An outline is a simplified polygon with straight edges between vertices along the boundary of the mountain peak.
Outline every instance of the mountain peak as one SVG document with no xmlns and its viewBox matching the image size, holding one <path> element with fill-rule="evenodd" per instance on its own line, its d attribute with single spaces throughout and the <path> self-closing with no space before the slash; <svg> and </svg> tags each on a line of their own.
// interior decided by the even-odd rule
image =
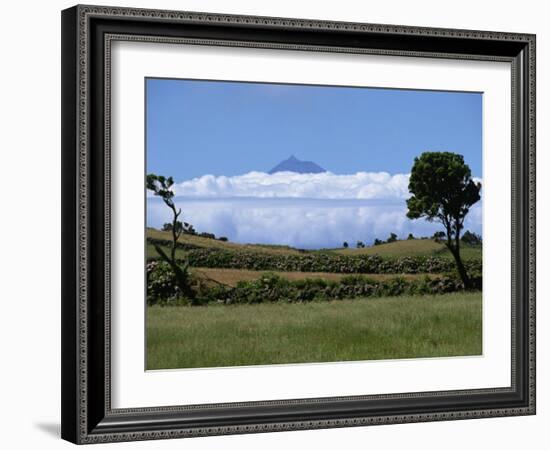
<svg viewBox="0 0 550 450">
<path fill-rule="evenodd" d="M 300 160 L 293 155 L 292 154 L 289 158 L 283 161 L 278 164 L 267 173 L 272 174 L 279 172 L 292 172 L 304 174 L 307 173 L 321 173 L 327 171 L 315 163 L 311 161 L 304 161 Z"/>
</svg>

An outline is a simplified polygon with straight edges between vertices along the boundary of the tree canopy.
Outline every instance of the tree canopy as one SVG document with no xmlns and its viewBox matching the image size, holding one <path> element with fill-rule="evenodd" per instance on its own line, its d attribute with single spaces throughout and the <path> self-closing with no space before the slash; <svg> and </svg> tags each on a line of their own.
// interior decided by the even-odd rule
<svg viewBox="0 0 550 450">
<path fill-rule="evenodd" d="M 408 211 L 407 216 L 412 219 L 424 217 L 431 221 L 438 220 L 447 228 L 453 224 L 461 227 L 470 207 L 480 199 L 481 184 L 473 181 L 471 177 L 471 171 L 468 165 L 464 163 L 464 159 L 462 155 L 449 152 L 425 152 L 419 157 L 415 158 L 409 182 L 409 191 L 414 195 L 407 200 Z"/>
</svg>

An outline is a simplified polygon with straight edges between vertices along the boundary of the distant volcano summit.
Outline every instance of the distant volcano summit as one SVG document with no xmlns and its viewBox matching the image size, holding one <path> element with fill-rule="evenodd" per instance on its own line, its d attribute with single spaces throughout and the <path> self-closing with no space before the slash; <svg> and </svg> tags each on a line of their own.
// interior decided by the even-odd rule
<svg viewBox="0 0 550 450">
<path fill-rule="evenodd" d="M 283 161 L 278 164 L 267 173 L 272 174 L 279 172 L 293 172 L 302 174 L 313 173 L 321 173 L 327 171 L 315 163 L 311 161 L 303 161 L 298 159 L 293 155 L 287 159 Z"/>
</svg>

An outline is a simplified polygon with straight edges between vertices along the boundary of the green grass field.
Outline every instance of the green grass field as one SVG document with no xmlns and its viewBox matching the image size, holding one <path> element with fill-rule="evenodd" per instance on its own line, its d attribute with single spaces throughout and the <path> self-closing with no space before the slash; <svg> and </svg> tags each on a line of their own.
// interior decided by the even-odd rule
<svg viewBox="0 0 550 450">
<path fill-rule="evenodd" d="M 155 369 L 238 366 L 268 364 L 387 359 L 473 355 L 480 355 L 482 350 L 482 314 L 481 292 L 419 297 L 398 297 L 297 304 L 282 303 L 250 305 L 191 307 L 149 307 L 147 313 L 147 369 Z"/>
</svg>

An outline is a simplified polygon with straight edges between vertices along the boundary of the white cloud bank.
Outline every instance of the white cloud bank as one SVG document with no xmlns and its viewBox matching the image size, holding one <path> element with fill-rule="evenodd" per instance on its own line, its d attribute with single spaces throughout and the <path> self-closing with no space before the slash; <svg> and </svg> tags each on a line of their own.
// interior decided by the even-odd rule
<svg viewBox="0 0 550 450">
<path fill-rule="evenodd" d="M 175 186 L 176 196 L 210 198 L 250 197 L 269 198 L 302 198 L 325 199 L 381 199 L 398 198 L 403 199 L 408 197 L 408 174 L 399 174 L 391 175 L 386 172 L 360 172 L 349 175 L 338 175 L 328 172 L 313 174 L 300 174 L 292 172 L 280 172 L 273 174 L 269 174 L 261 172 L 249 172 L 249 173 L 232 177 L 207 175 L 180 183 Z"/>
<path fill-rule="evenodd" d="M 392 231 L 402 238 L 406 238 L 409 233 L 419 236 L 431 236 L 434 232 L 442 229 L 441 225 L 423 220 L 409 220 L 406 216 L 406 200 L 410 195 L 408 191 L 409 174 L 370 173 L 362 172 L 349 175 L 338 175 L 330 173 L 306 174 L 283 172 L 270 175 L 262 172 L 252 172 L 233 177 L 207 175 L 180 183 L 175 186 L 176 202 L 183 212 L 182 220 L 193 224 L 199 232 L 205 231 L 228 237 L 231 241 L 243 243 L 257 243 L 289 245 L 300 248 L 321 248 L 340 247 L 345 240 L 353 247 L 359 240 L 371 245 L 375 238 L 386 239 Z M 147 225 L 159 228 L 164 223 L 170 221 L 170 212 L 160 199 L 149 196 L 147 204 Z M 482 208 L 480 200 L 471 210 L 466 220 L 466 229 L 482 234 Z"/>
<path fill-rule="evenodd" d="M 436 223 L 430 223 L 422 219 L 410 221 L 406 216 L 405 201 L 368 201 L 285 199 L 253 199 L 193 200 L 179 198 L 176 202 L 183 212 L 183 219 L 193 224 L 198 231 L 212 232 L 219 236 L 226 236 L 233 242 L 248 243 L 281 244 L 302 248 L 323 248 L 340 247 L 345 240 L 353 247 L 358 239 L 370 245 L 375 238 L 386 239 L 392 231 L 402 238 L 406 238 L 409 233 L 419 236 L 431 236 L 435 231 L 442 230 L 442 226 Z M 148 203 L 148 225 L 158 227 L 170 220 L 170 210 L 157 199 L 151 199 Z M 466 221 L 466 228 L 481 234 L 481 217 L 482 209 L 480 203 L 473 207 Z"/>
</svg>

